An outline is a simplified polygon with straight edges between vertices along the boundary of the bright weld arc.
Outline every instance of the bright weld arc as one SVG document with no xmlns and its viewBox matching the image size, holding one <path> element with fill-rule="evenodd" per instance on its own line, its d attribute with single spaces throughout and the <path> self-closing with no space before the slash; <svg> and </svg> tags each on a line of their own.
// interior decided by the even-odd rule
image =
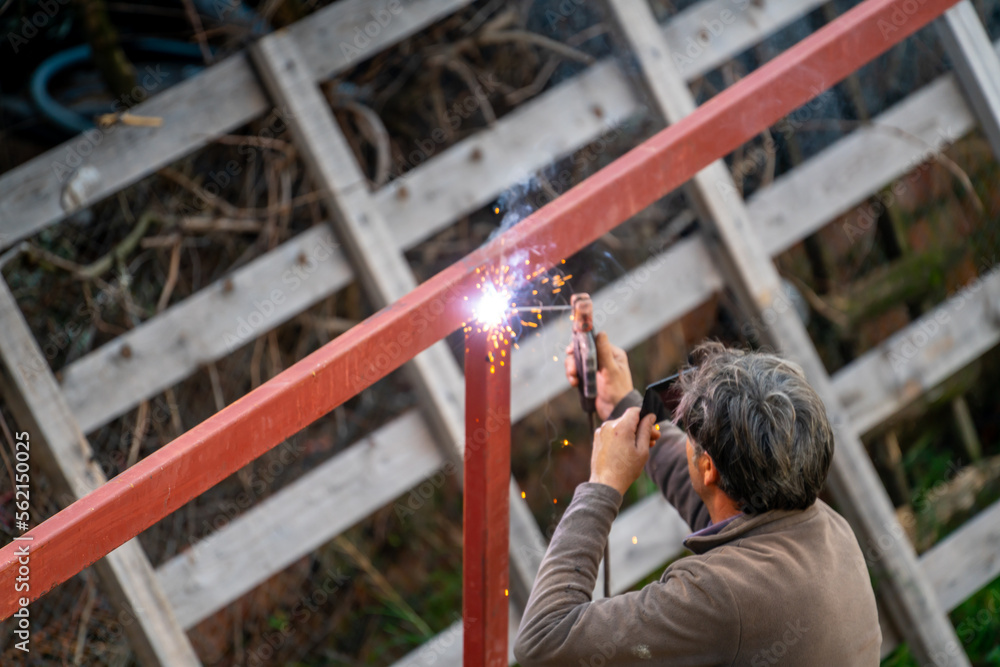
<svg viewBox="0 0 1000 667">
<path fill-rule="evenodd" d="M 568 275 L 543 276 L 544 271 L 541 267 L 531 270 L 523 267 L 523 272 L 512 269 L 512 265 L 520 265 L 520 259 L 509 264 L 477 270 L 481 275 L 476 287 L 482 292 L 473 307 L 471 321 L 465 324 L 466 334 L 474 329 L 478 332 L 486 333 L 493 344 L 494 349 L 500 350 L 500 344 L 518 346 L 513 342 L 520 333 L 512 328 L 510 319 L 512 314 L 522 312 L 534 314 L 538 320 L 542 319 L 542 310 L 565 307 L 541 306 L 517 306 L 515 293 L 518 286 L 530 288 L 530 282 L 542 276 L 543 283 L 551 283 L 553 293 L 557 294 L 572 276 Z M 537 328 L 538 323 L 526 321 L 517 316 L 516 321 L 523 327 Z M 491 354 L 489 361 L 491 365 L 490 372 L 494 373 L 496 360 Z M 524 266 L 530 266 L 531 260 L 525 259 Z M 532 295 L 537 295 L 538 289 L 531 291 Z M 502 349 L 501 356 L 507 356 Z M 506 364 L 500 359 L 500 366 Z"/>
</svg>

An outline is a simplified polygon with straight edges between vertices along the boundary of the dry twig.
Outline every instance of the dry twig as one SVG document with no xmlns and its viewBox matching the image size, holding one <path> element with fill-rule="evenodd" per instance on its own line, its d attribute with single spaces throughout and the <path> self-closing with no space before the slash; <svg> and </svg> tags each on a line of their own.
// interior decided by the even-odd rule
<svg viewBox="0 0 1000 667">
<path fill-rule="evenodd" d="M 210 381 L 216 412 L 222 411 L 225 407 L 225 401 L 222 389 L 221 382 L 217 367 L 213 361 L 206 364 Z"/>
<path fill-rule="evenodd" d="M 477 40 L 483 44 L 500 44 L 514 42 L 529 44 L 541 47 L 560 55 L 565 58 L 589 65 L 595 63 L 595 58 L 577 49 L 539 34 L 522 30 L 505 30 L 507 31 L 484 32 Z"/>
<path fill-rule="evenodd" d="M 211 51 L 208 45 L 203 26 L 197 10 L 192 0 L 182 0 L 187 17 L 193 28 L 203 58 L 206 65 L 211 65 L 214 61 Z"/>
<path fill-rule="evenodd" d="M 171 254 L 169 266 L 168 275 L 157 303 L 156 312 L 158 313 L 163 311 L 169 302 L 170 298 L 178 280 L 181 250 L 182 246 L 182 238 L 179 234 L 175 234 Z"/>
<path fill-rule="evenodd" d="M 156 116 L 143 116 L 129 113 L 129 112 L 103 114 L 96 117 L 95 121 L 99 128 L 105 129 L 117 124 L 139 127 L 161 127 L 163 123 L 163 118 Z"/>
<path fill-rule="evenodd" d="M 74 666 L 83 664 L 83 658 L 88 632 L 88 628 L 94 606 L 97 598 L 96 591 L 96 584 L 92 576 L 87 576 L 86 596 L 82 613 L 80 618 L 75 647 L 73 661 Z"/>
<path fill-rule="evenodd" d="M 126 468 L 130 468 L 137 462 L 142 443 L 145 437 L 149 422 L 149 403 L 146 399 L 140 402 L 137 410 L 136 423 L 134 428 L 132 441 L 126 462 Z"/>
</svg>

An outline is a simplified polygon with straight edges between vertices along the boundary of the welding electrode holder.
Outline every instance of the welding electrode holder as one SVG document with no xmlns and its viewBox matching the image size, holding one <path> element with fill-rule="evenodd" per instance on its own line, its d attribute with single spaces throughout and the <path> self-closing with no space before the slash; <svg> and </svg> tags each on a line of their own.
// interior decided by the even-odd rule
<svg viewBox="0 0 1000 667">
<path fill-rule="evenodd" d="M 593 306 L 589 294 L 582 293 L 571 296 L 572 317 L 573 325 L 572 344 L 578 379 L 578 388 L 583 410 L 588 413 L 594 413 L 596 408 L 596 398 L 597 394 L 596 377 L 598 366 L 596 341 L 593 329 Z"/>
<path fill-rule="evenodd" d="M 572 318 L 573 324 L 572 345 L 582 409 L 587 413 L 592 433 L 596 432 L 598 421 L 596 410 L 597 384 L 596 376 L 598 368 L 598 362 L 596 340 L 593 329 L 593 303 L 588 293 L 578 293 L 571 297 Z M 606 541 L 604 552 L 604 597 L 611 597 L 609 545 Z"/>
</svg>

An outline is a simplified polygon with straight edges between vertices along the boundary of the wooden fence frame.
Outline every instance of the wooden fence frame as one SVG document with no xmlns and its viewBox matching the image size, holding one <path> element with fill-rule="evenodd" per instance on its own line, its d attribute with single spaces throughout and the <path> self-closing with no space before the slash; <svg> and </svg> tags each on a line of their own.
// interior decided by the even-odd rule
<svg viewBox="0 0 1000 667">
<path fill-rule="evenodd" d="M 481 141 L 491 155 L 499 155 L 499 152 L 494 152 L 494 147 L 498 148 L 505 137 L 509 138 L 519 136 L 518 131 L 510 129 L 516 127 L 515 120 L 525 126 L 542 115 L 536 112 L 532 118 L 528 110 L 542 109 L 544 103 L 552 103 L 558 93 L 562 95 L 561 100 L 585 100 L 587 104 L 596 99 L 596 106 L 601 109 L 604 119 L 618 119 L 627 116 L 637 108 L 637 104 L 621 74 L 609 63 L 602 63 L 591 68 L 586 72 L 564 86 L 547 93 L 540 99 L 526 105 L 523 114 L 519 111 L 504 119 L 494 127 L 468 140 L 433 159 L 406 177 L 386 188 L 384 192 L 375 193 L 374 198 L 380 207 L 384 206 L 387 209 L 405 204 L 411 207 L 423 192 L 434 193 L 433 183 L 442 174 L 446 174 L 448 169 L 455 170 L 460 169 L 469 170 L 471 149 Z M 60 148 L 0 178 L 0 185 L 19 186 L 14 196 L 4 196 L 0 201 L 0 229 L 8 241 L 13 241 L 50 223 L 64 216 L 68 211 L 52 212 L 52 202 L 66 201 L 62 195 L 66 186 L 59 183 L 49 174 L 45 174 L 46 178 L 40 177 L 41 167 L 49 168 L 59 156 L 65 147 Z M 899 385 L 894 384 L 888 387 L 871 388 L 870 377 L 887 377 L 877 372 L 880 368 L 877 360 L 866 360 L 869 355 L 851 365 L 844 372 L 851 371 L 859 380 L 852 390 L 846 391 L 837 386 L 838 394 L 842 397 L 852 397 L 852 393 L 861 390 L 867 391 L 869 396 L 874 394 L 877 399 L 875 405 L 899 405 L 912 400 L 920 393 L 918 388 L 915 393 L 913 387 L 926 388 L 932 387 L 939 380 L 962 367 L 960 363 L 967 363 L 971 358 L 967 352 L 968 348 L 959 350 L 957 345 L 950 349 L 943 352 L 939 350 L 926 350 L 928 357 L 923 366 L 916 362 L 912 365 L 916 369 L 912 375 L 917 381 L 915 385 L 911 383 L 906 384 L 907 389 L 904 396 L 900 396 L 901 391 Z M 642 268 L 636 275 L 642 275 L 641 271 L 652 272 L 657 271 L 665 278 L 686 286 L 693 283 L 694 293 L 685 294 L 684 299 L 669 299 L 664 312 L 668 313 L 666 320 L 659 325 L 662 326 L 704 300 L 721 287 L 723 280 L 712 271 L 699 270 L 693 279 L 690 273 L 686 274 L 673 268 L 687 266 L 690 270 L 695 264 L 689 261 L 685 264 L 683 260 L 692 257 L 698 257 L 698 252 L 703 257 L 709 257 L 708 252 L 700 238 L 685 242 L 681 245 L 666 252 L 671 260 L 678 260 L 677 263 L 661 261 L 658 256 L 650 263 L 655 266 Z M 971 115 L 966 111 L 959 96 L 948 76 L 930 86 L 936 87 L 936 93 L 946 93 L 943 97 L 935 95 L 934 99 L 940 103 L 931 107 L 945 107 L 943 113 L 940 108 L 936 111 L 942 120 L 938 123 L 942 131 L 940 135 L 929 137 L 933 144 L 940 144 L 949 142 L 969 129 L 973 123 Z M 123 346 L 127 344 L 132 352 L 142 347 L 133 346 L 131 342 L 122 336 L 122 341 L 116 341 L 93 353 L 88 357 L 65 369 L 63 384 L 63 391 L 69 398 L 74 394 L 66 387 L 85 386 L 83 380 L 77 380 L 77 385 L 73 384 L 74 372 L 77 378 L 88 377 L 85 366 L 80 365 L 92 358 L 91 363 L 104 368 L 116 369 L 127 368 L 129 373 L 134 373 L 137 365 L 150 363 L 148 357 L 132 354 L 128 356 L 127 363 L 121 361 L 126 358 L 121 352 Z M 763 244 L 769 253 L 774 254 L 781 244 L 789 245 L 817 228 L 834 215 L 857 202 L 849 196 L 839 201 L 826 202 L 826 207 L 824 211 L 822 202 L 820 206 L 821 212 L 806 218 L 806 223 L 789 231 L 781 232 L 797 224 L 780 219 L 778 223 L 766 225 L 763 235 Z M 553 159 L 585 143 L 606 127 L 596 113 L 588 113 L 593 107 L 582 106 L 585 112 L 577 116 L 577 124 L 566 124 L 570 129 L 563 133 L 562 144 L 554 149 L 536 150 L 532 153 L 530 148 L 525 152 L 531 154 L 523 160 L 528 163 L 527 170 L 540 167 Z M 864 182 L 864 178 L 853 178 L 854 190 L 848 190 L 851 196 L 862 197 L 880 184 L 886 182 L 906 169 L 917 164 L 913 160 L 927 151 L 919 148 L 898 146 L 900 142 L 889 140 L 888 144 L 892 144 L 891 157 L 885 164 L 876 165 L 871 171 L 878 172 L 876 180 Z M 807 167 L 814 169 L 813 174 L 824 172 L 819 162 L 821 157 L 828 169 L 830 164 L 836 164 L 838 145 L 829 149 L 808 164 L 794 170 L 770 188 L 766 189 L 749 202 L 750 215 L 756 223 L 758 216 L 754 211 L 767 210 L 762 202 L 767 203 L 769 195 L 777 199 L 772 193 L 783 193 L 787 196 L 803 191 L 801 183 L 796 185 L 793 179 L 807 178 Z M 252 77 L 248 82 L 239 78 L 249 76 L 243 71 L 247 66 L 243 55 L 239 55 L 207 71 L 205 76 L 211 73 L 212 80 L 218 85 L 224 81 L 239 80 L 243 82 L 241 94 L 253 98 L 260 97 L 260 104 L 253 100 L 251 105 L 253 116 L 266 112 L 266 103 Z M 339 8 L 345 12 L 355 11 L 355 15 L 362 14 L 363 2 L 342 2 L 320 13 L 296 27 L 293 31 L 302 41 L 305 50 L 322 51 L 316 44 L 320 44 L 320 40 L 309 41 L 308 35 L 322 35 L 324 31 L 312 24 L 320 25 L 324 21 L 329 25 L 336 25 L 345 30 L 349 28 L 349 21 L 342 20 L 350 14 L 337 15 L 340 21 L 332 21 L 332 10 Z M 122 175 L 113 171 L 101 182 L 104 189 L 84 193 L 85 197 L 79 200 L 79 206 L 87 205 L 120 187 L 141 177 L 156 168 L 156 160 L 151 160 L 136 167 L 132 165 L 128 174 Z M 419 18 L 413 24 L 400 22 L 391 35 L 386 34 L 386 43 L 411 33 L 421 27 L 420 21 L 429 21 L 443 15 L 464 3 L 427 2 L 418 4 L 421 10 L 414 15 Z M 162 110 L 167 112 L 176 108 L 180 100 L 192 98 L 192 91 L 197 90 L 203 95 L 208 81 L 202 81 L 200 86 L 188 85 L 199 80 L 195 79 L 187 84 L 183 84 L 151 99 L 146 105 L 157 111 L 149 111 L 157 115 L 162 115 L 156 103 L 162 104 Z M 127 335 L 137 337 L 141 330 L 148 330 L 157 326 L 161 332 L 170 329 L 181 318 L 177 317 L 172 325 L 168 319 L 171 313 L 179 313 L 182 307 L 192 308 L 189 304 L 197 299 L 206 300 L 225 290 L 220 285 L 209 288 L 172 308 L 162 315 L 154 319 Z M 302 234 L 274 252 L 282 251 L 285 262 L 294 261 L 303 248 L 307 250 L 327 241 L 329 232 L 321 227 Z M 452 218 L 483 204 L 504 186 L 495 180 L 476 192 L 463 195 L 466 199 L 449 203 Z M 334 284 L 344 285 L 350 278 L 350 272 L 341 258 L 334 255 L 333 260 L 323 262 L 316 275 L 323 277 L 333 277 Z M 976 339 L 977 346 L 973 347 L 974 350 L 984 350 L 996 342 L 990 326 L 980 326 L 973 330 L 965 328 L 956 329 L 955 333 L 961 334 L 960 340 L 968 336 Z M 323 296 L 324 288 L 315 286 L 323 280 L 315 280 L 307 293 L 303 292 L 286 314 L 281 315 L 283 321 L 296 312 L 300 311 Z M 552 376 L 553 382 L 540 382 L 526 378 L 522 381 L 525 387 L 535 387 L 544 386 L 543 391 L 557 392 L 563 386 L 551 366 L 531 365 L 532 370 L 536 370 L 542 375 Z M 114 165 L 122 147 L 137 140 L 136 136 L 121 139 L 128 142 L 116 148 L 116 144 L 109 142 L 106 148 L 96 152 L 93 161 L 100 165 Z M 92 422 L 82 418 L 77 410 L 70 408 L 65 411 L 70 422 L 79 418 L 79 423 L 88 425 L 83 429 L 88 431 L 131 407 L 119 402 L 116 414 L 102 415 Z M 548 345 L 560 338 L 559 327 L 547 327 L 547 332 L 536 343 L 527 345 L 521 356 L 526 358 L 531 351 L 541 351 Z M 761 22 L 761 26 L 774 28 L 782 25 L 796 15 L 793 9 L 784 14 L 779 13 L 782 7 L 780 2 L 768 4 L 768 10 L 778 15 L 769 24 L 767 21 Z M 412 233 L 405 232 L 397 234 L 398 238 L 406 239 L 403 245 L 412 244 L 441 226 L 440 220 L 447 220 L 448 215 L 437 215 L 435 223 L 436 227 Z M 963 320 L 970 322 L 978 322 L 984 325 L 989 322 L 991 301 L 987 300 L 981 318 L 976 318 L 973 309 L 962 310 Z M 328 62 L 333 57 L 328 54 L 334 50 L 327 49 L 325 59 L 314 60 L 316 71 L 328 73 L 336 70 L 338 64 Z M 654 291 L 649 289 L 641 290 L 642 282 L 639 289 L 633 289 L 629 296 L 629 301 L 649 303 L 648 299 L 655 299 L 659 295 L 646 293 Z M 671 30 L 684 25 L 687 19 L 689 27 L 697 25 L 693 19 L 687 18 L 697 15 L 690 11 L 675 18 L 665 32 L 669 35 Z M 522 399 L 513 406 L 514 418 L 525 413 L 533 402 L 537 405 L 538 395 Z M 174 137 L 168 139 L 185 149 L 179 154 L 156 159 L 175 159 L 178 155 L 191 150 L 193 146 L 201 145 L 197 142 L 204 143 L 206 135 L 202 134 L 198 141 L 185 143 Z M 871 135 L 878 135 L 877 129 L 860 131 L 847 137 L 837 144 L 853 143 L 856 147 L 865 141 L 860 135 L 866 132 Z M 216 117 L 214 122 L 219 122 L 228 129 L 237 126 L 250 118 L 240 120 L 224 111 L 217 116 L 226 116 L 222 122 Z M 255 270 L 265 265 L 272 270 L 284 266 L 270 256 L 265 256 L 255 262 Z M 883 418 L 882 414 L 875 416 L 863 409 L 853 411 L 848 407 L 850 403 L 844 402 L 852 419 L 857 418 L 854 412 L 858 412 L 865 416 L 873 425 Z M 253 286 L 234 279 L 229 286 L 230 292 L 234 283 L 238 288 L 237 293 L 243 295 L 253 295 Z M 30 203 L 24 204 L 21 199 L 26 191 L 46 202 L 46 206 L 36 206 Z M 222 540 L 213 540 L 217 536 L 213 536 L 195 548 L 203 553 L 208 553 L 213 544 L 224 544 Z M 732 43 L 737 49 L 746 44 L 745 32 L 734 31 L 728 34 L 733 34 Z M 224 530 L 235 531 L 239 522 L 251 519 L 257 515 L 258 507 Z M 150 142 L 147 136 L 139 145 L 151 147 L 148 152 L 153 152 L 161 140 Z M 437 461 L 444 462 L 440 458 L 434 461 L 427 456 L 424 470 L 435 470 Z M 164 573 L 169 573 L 171 565 L 184 556 L 182 555 L 162 567 L 159 573 L 161 581 Z M 617 522 L 621 525 L 628 516 L 639 517 L 640 507 L 631 513 L 627 513 Z M 435 205 L 439 205 L 429 198 L 422 200 L 418 203 L 433 209 Z M 977 107 L 980 124 L 987 128 L 990 116 L 983 117 Z M 996 61 L 995 54 L 991 49 L 988 57 L 980 58 L 989 64 Z M 408 418 L 410 424 L 417 422 L 412 416 L 403 416 L 393 425 L 397 426 Z M 624 95 L 607 94 L 609 90 L 613 91 L 616 84 L 619 90 L 623 88 L 627 91 Z M 214 350 L 209 353 L 209 358 L 216 358 L 224 354 L 226 350 Z M 162 386 L 153 389 L 145 388 L 143 396 L 147 397 L 163 388 Z M 185 375 L 197 368 L 197 364 L 187 361 Z M 704 2 L 695 7 L 700 11 L 707 11 L 710 2 Z M 242 273 L 249 283 L 252 274 L 248 266 Z M 899 111 L 906 105 L 905 101 L 882 116 L 888 116 L 891 111 Z M 995 289 L 993 282 L 985 280 L 988 292 Z M 408 482 L 412 483 L 414 478 L 419 481 L 420 468 Z M 514 361 L 521 368 L 527 369 L 530 364 Z M 758 39 L 766 32 L 749 32 Z M 912 120 L 904 114 L 897 114 L 903 121 Z M 281 322 L 276 318 L 267 324 L 274 326 Z M 140 400 L 135 393 L 129 397 L 133 402 Z M 248 590 L 247 582 L 243 582 L 238 588 Z M 372 435 L 372 441 L 379 441 L 379 434 Z M 13 192 L 5 187 L 0 187 L 0 192 Z M 406 198 L 400 194 L 403 189 L 410 194 Z M 354 451 L 358 447 L 353 447 L 339 457 Z M 114 137 L 124 137 L 127 130 L 123 131 Z M 650 325 L 644 323 L 642 329 L 649 331 Z M 193 359 L 198 356 L 189 352 L 186 356 Z M 935 113 L 923 115 L 924 121 L 929 116 L 933 118 Z M 779 210 L 784 207 L 772 205 L 772 210 Z M 918 95 L 929 92 L 926 89 L 913 94 Z M 954 113 L 949 112 L 947 108 L 949 105 L 955 109 Z M 884 370 L 886 360 L 882 359 L 881 369 Z M 972 51 L 982 57 L 982 50 Z M 914 103 L 907 111 L 911 111 L 917 107 Z M 613 110 L 609 115 L 603 113 L 607 109 Z M 699 63 L 704 64 L 710 61 L 699 59 Z M 950 303 L 943 306 L 955 308 L 954 304 Z M 652 503 L 647 503 L 641 507 L 652 507 Z M 86 395 L 87 391 L 81 391 L 78 396 Z M 177 587 L 171 586 L 167 590 L 171 592 Z M 392 221 L 393 216 L 382 214 Z M 178 91 L 184 86 L 189 87 L 184 91 Z M 72 186 L 67 191 L 77 192 Z M 647 284 L 657 284 L 647 279 Z M 102 384 L 97 386 L 109 387 L 109 384 Z M 53 194 L 57 192 L 61 195 L 57 198 Z M 545 355 L 543 351 L 542 358 L 546 358 L 551 355 Z M 170 382 L 166 386 L 176 382 L 178 378 Z M 869 148 L 872 137 L 868 136 Z M 78 475 L 81 473 L 69 473 L 70 478 L 74 474 Z M 496 142 L 492 146 L 487 142 L 492 141 Z M 587 85 L 592 86 L 590 90 L 585 89 Z M 859 426 L 858 431 L 867 430 Z M 338 287 L 332 287 L 327 294 Z M 409 485 L 398 490 L 404 491 Z M 726 53 L 725 49 L 720 49 L 721 53 Z M 583 127 L 577 135 L 578 127 Z M 419 178 L 424 178 L 422 186 Z M 974 335 L 980 330 L 982 335 Z M 914 328 L 915 322 L 907 331 Z M 93 384 L 89 391 L 93 393 Z M 901 158 L 906 153 L 906 160 Z M 24 209 L 17 209 L 22 204 Z M 900 332 L 905 337 L 907 332 Z M 39 356 L 44 364 L 44 357 Z M 940 362 L 943 357 L 947 362 Z M 668 518 L 669 513 L 662 513 Z M 227 89 L 230 94 L 235 91 Z M 100 358 L 93 355 L 102 354 Z M 958 298 L 953 296 L 952 302 Z M 885 136 L 880 138 L 885 142 Z M 520 158 L 514 158 L 515 163 Z M 80 370 L 74 371 L 74 366 Z M 621 581 L 616 579 L 616 585 Z M 182 571 L 174 568 L 175 572 Z M 604 296 L 607 298 L 609 290 Z M 869 405 L 862 400 L 862 404 Z M 234 531 L 227 534 L 234 535 Z M 72 405 L 71 400 L 66 401 Z M 843 155 L 838 158 L 843 160 Z M 16 316 L 12 313 L 9 317 Z M 252 587 L 253 581 L 248 586 Z M 752 37 L 749 43 L 753 43 Z M 992 117 L 995 123 L 995 115 Z M 390 442 L 387 438 L 384 442 Z M 573 94 L 568 93 L 571 89 Z M 122 371 L 118 370 L 120 376 Z M 957 118 L 957 123 L 953 122 Z M 646 546 L 645 541 L 642 546 Z M 134 359 L 137 363 L 133 364 Z"/>
</svg>

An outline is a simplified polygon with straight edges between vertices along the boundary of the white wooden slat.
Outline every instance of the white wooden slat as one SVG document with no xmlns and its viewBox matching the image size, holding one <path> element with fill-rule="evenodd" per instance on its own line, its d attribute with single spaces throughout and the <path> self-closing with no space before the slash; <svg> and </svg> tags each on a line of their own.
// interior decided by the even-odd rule
<svg viewBox="0 0 1000 667">
<path fill-rule="evenodd" d="M 343 244 L 359 278 L 376 308 L 384 307 L 412 291 L 417 283 L 410 267 L 391 234 L 368 189 L 367 180 L 357 164 L 352 151 L 319 88 L 303 69 L 304 58 L 290 35 L 278 33 L 269 36 L 251 47 L 250 53 L 277 108 L 287 108 L 294 120 L 290 125 L 291 133 L 316 186 L 327 194 L 326 202 L 333 216 L 338 238 Z M 445 343 L 438 343 L 415 358 L 410 366 L 430 417 L 437 427 L 439 436 L 455 444 L 459 451 L 464 440 L 462 376 Z"/>
<path fill-rule="evenodd" d="M 317 225 L 198 292 L 187 299 L 64 368 L 61 381 L 66 400 L 85 432 L 89 432 L 126 412 L 139 402 L 175 385 L 203 365 L 220 358 L 251 342 L 350 282 L 352 275 L 328 225 Z"/>
<path fill-rule="evenodd" d="M 1000 502 L 994 502 L 920 557 L 921 566 L 935 587 L 942 605 L 947 611 L 952 611 L 968 598 L 1000 575 Z M 883 625 L 882 657 L 884 658 L 896 648 L 900 641 L 892 628 Z M 981 619 L 971 617 L 958 626 L 960 637 L 964 641 L 969 631 L 978 631 L 982 626 Z"/>
<path fill-rule="evenodd" d="M 212 138 L 248 122 L 265 111 L 266 104 L 243 54 L 237 54 L 222 61 L 201 75 L 183 82 L 134 107 L 134 114 L 163 118 L 162 128 L 115 126 L 106 130 L 93 130 L 74 138 L 0 177 L 0 247 L 6 247 L 106 197 L 204 145 Z M 145 93 L 150 94 L 168 83 L 165 79 Z M 212 104 L 194 104 L 210 96 Z M 140 74 L 140 82 L 149 75 Z"/>
<path fill-rule="evenodd" d="M 156 91 L 171 83 L 153 73 L 140 73 L 139 82 L 147 81 L 145 95 L 155 95 L 133 108 L 136 114 L 163 118 L 163 126 L 156 128 L 116 126 L 109 130 L 95 131 L 74 138 L 0 177 L 0 248 L 8 246 L 73 213 L 91 205 L 208 143 L 213 139 L 265 113 L 269 107 L 243 52 L 228 58 L 195 77 L 156 95 Z M 468 0 L 417 0 L 399 3 L 403 11 L 390 14 L 392 19 L 377 29 L 368 46 L 357 57 L 349 58 L 342 45 L 352 46 L 356 28 L 364 29 L 387 3 L 364 0 L 343 0 L 325 8 L 289 29 L 310 55 L 310 70 L 315 80 L 346 69 L 418 31 L 431 22 L 468 4 Z M 74 183 L 72 205 L 64 204 L 64 191 L 67 181 Z M 75 181 L 68 172 L 83 166 L 91 168 Z"/>
<path fill-rule="evenodd" d="M 895 179 L 919 166 L 937 150 L 952 143 L 969 132 L 976 124 L 951 74 L 933 81 L 876 117 L 870 126 L 859 128 L 777 179 L 773 184 L 760 190 L 748 199 L 747 206 L 761 243 L 773 257 L 860 203 Z M 873 224 L 865 220 L 848 218 L 845 223 L 845 233 L 860 235 Z"/>
<path fill-rule="evenodd" d="M 401 660 L 395 663 L 392 667 L 426 667 L 430 665 L 440 666 L 447 665 L 462 665 L 463 643 L 463 623 L 459 620 L 437 635 L 408 654 Z M 513 648 L 521 618 L 512 604 L 508 627 L 509 632 L 508 641 L 508 664 L 514 664 Z"/>
<path fill-rule="evenodd" d="M 3 332 L 3 341 L 0 347 L 0 392 L 21 428 L 29 434 L 29 447 L 36 456 L 35 462 L 45 464 L 52 479 L 60 505 L 65 506 L 108 481 L 94 460 L 94 452 L 76 423 L 35 340 L 6 283 L 0 279 L 0 328 Z M 138 540 L 130 540 L 94 565 L 104 591 L 122 619 L 133 651 L 144 665 L 199 665 L 200 661 L 170 607 Z M 137 621 L 124 623 L 127 618 Z"/>
<path fill-rule="evenodd" d="M 664 40 L 669 48 L 669 57 L 686 80 L 690 81 L 711 71 L 761 41 L 767 36 L 777 31 L 822 5 L 824 0 L 765 0 L 758 2 L 751 0 L 707 0 L 693 5 L 678 14 L 667 23 L 664 32 Z"/>
<path fill-rule="evenodd" d="M 985 585 L 1000 575 L 1000 500 L 983 510 L 938 544 L 921 556 L 921 563 L 938 592 L 938 596 L 943 606 L 950 611 L 954 609 Z"/>
<path fill-rule="evenodd" d="M 836 393 L 852 422 L 860 432 L 864 433 L 889 420 L 913 401 L 930 391 L 956 372 L 976 359 L 1000 342 L 1000 268 L 994 268 L 976 281 L 853 362 L 836 374 L 834 382 Z"/>
<path fill-rule="evenodd" d="M 829 408 L 836 444 L 828 484 L 862 543 L 878 543 L 882 550 L 876 568 L 885 575 L 878 590 L 919 661 L 938 655 L 957 642 L 955 630 L 941 612 L 932 587 L 920 569 L 916 555 L 901 530 L 885 544 L 886 528 L 897 525 L 894 509 L 855 428 L 847 421 L 825 368 L 803 323 L 784 297 L 780 279 L 771 258 L 751 228 L 749 214 L 741 196 L 723 197 L 722 191 L 736 190 L 726 164 L 719 160 L 697 174 L 688 184 L 688 194 L 695 202 L 707 231 L 705 238 L 746 318 L 763 324 L 756 327 L 758 339 L 777 348 L 801 366 L 812 387 Z M 676 123 L 695 110 L 696 102 L 676 66 L 668 60 L 665 43 L 646 0 L 608 0 L 620 28 L 636 59 L 658 110 L 668 124 Z M 969 665 L 968 658 L 961 654 L 948 657 L 947 664 Z"/>
<path fill-rule="evenodd" d="M 947 11 L 934 24 L 943 45 L 962 87 L 964 93 L 996 157 L 1000 160 L 1000 61 L 971 0 L 963 0 Z"/>
<path fill-rule="evenodd" d="M 337 0 L 339 1 L 290 26 L 287 30 L 301 51 L 314 80 L 322 80 L 352 67 L 470 4 L 470 0 Z"/>
<path fill-rule="evenodd" d="M 190 628 L 287 566 L 313 551 L 430 476 L 446 463 L 418 411 L 409 411 L 310 471 L 282 490 L 242 514 L 157 569 L 157 576 L 180 623 L 186 628 Z"/>
<path fill-rule="evenodd" d="M 598 63 L 571 80 L 557 86 L 505 116 L 493 126 L 462 141 L 402 176 L 376 193 L 375 198 L 399 245 L 407 249 L 448 226 L 455 220 L 486 205 L 509 187 L 526 181 L 533 173 L 550 165 L 556 160 L 581 148 L 641 111 L 640 104 L 627 80 L 613 62 L 607 60 Z M 572 183 L 561 183 L 563 189 Z"/>
</svg>

